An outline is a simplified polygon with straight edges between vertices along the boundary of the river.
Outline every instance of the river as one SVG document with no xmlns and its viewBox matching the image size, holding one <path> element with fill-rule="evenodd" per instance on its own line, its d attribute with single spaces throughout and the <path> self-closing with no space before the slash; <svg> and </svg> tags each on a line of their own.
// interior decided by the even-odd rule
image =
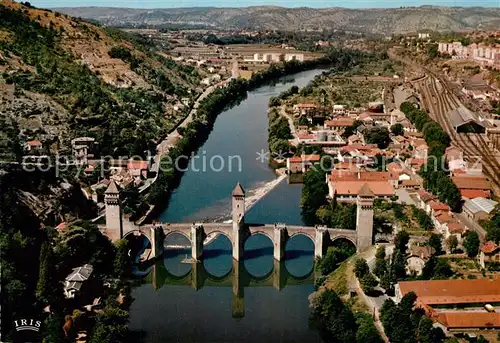
<svg viewBox="0 0 500 343">
<path fill-rule="evenodd" d="M 284 263 L 274 262 L 272 243 L 263 235 L 255 235 L 246 240 L 244 261 L 236 264 L 232 259 L 230 242 L 222 236 L 205 246 L 203 263 L 193 264 L 180 263 L 191 248 L 166 248 L 163 260 L 143 273 L 144 277 L 132 290 L 133 301 L 130 311 L 130 328 L 140 334 L 141 341 L 149 343 L 172 342 L 320 342 L 317 333 L 308 327 L 309 308 L 308 296 L 313 290 L 313 243 L 306 237 L 296 236 L 287 243 Z M 248 93 L 248 97 L 237 106 L 220 114 L 208 139 L 190 162 L 178 188 L 172 195 L 167 209 L 158 217 L 161 222 L 191 222 L 229 219 L 230 211 L 230 193 L 238 181 L 250 195 L 278 177 L 265 160 L 259 158 L 262 152 L 267 152 L 268 99 L 295 85 L 303 87 L 323 70 L 312 70 L 285 77 L 275 85 L 263 87 Z M 290 185 L 284 180 L 276 186 L 249 210 L 245 218 L 246 222 L 263 223 L 282 222 L 297 225 L 302 224 L 299 208 L 301 185 Z M 189 240 L 179 235 L 172 235 L 165 241 L 165 245 L 189 246 Z"/>
</svg>

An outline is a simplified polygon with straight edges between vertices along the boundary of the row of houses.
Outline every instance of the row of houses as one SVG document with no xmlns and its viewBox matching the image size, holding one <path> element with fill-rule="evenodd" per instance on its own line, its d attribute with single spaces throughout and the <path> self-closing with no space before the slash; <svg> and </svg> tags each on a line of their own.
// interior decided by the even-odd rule
<svg viewBox="0 0 500 343">
<path fill-rule="evenodd" d="M 477 62 L 485 66 L 489 66 L 500 70 L 500 46 L 490 46 L 483 44 L 471 44 L 467 46 L 464 45 L 460 42 L 453 42 L 451 43 L 438 43 L 438 51 L 443 54 L 447 54 L 451 56 L 455 59 L 469 59 Z"/>
<path fill-rule="evenodd" d="M 451 334 L 455 333 L 482 330 L 500 330 L 500 313 L 495 310 L 500 304 L 500 279 L 496 279 L 448 280 L 404 281 L 397 283 L 395 290 L 395 298 L 398 303 L 406 295 L 411 292 L 417 295 L 416 307 L 422 309 L 435 325 L 441 328 L 446 332 Z"/>
</svg>

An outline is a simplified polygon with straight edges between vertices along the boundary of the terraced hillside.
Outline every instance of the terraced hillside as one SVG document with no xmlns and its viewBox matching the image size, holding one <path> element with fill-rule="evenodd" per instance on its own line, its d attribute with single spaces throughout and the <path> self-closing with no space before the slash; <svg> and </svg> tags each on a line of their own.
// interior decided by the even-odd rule
<svg viewBox="0 0 500 343">
<path fill-rule="evenodd" d="M 180 65 L 156 53 L 155 48 L 148 42 L 116 30 L 102 28 L 60 13 L 32 8 L 9 0 L 5 0 L 0 3 L 0 147 L 4 159 L 13 159 L 25 141 L 38 140 L 51 152 L 68 150 L 72 138 L 80 136 L 93 136 L 99 141 L 101 153 L 118 156 L 142 155 L 187 114 L 173 109 L 183 97 L 194 98 L 198 92 L 199 74 L 194 68 Z"/>
</svg>

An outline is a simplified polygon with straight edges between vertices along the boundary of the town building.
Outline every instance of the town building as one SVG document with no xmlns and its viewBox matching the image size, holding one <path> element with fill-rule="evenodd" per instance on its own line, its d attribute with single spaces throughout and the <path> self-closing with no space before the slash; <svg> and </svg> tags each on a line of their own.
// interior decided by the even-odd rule
<svg viewBox="0 0 500 343">
<path fill-rule="evenodd" d="M 72 140 L 71 142 L 73 155 L 75 159 L 75 163 L 78 165 L 87 165 L 89 159 L 93 159 L 97 146 L 97 144 L 94 137 L 79 137 Z"/>
<path fill-rule="evenodd" d="M 488 66 L 496 69 L 500 69 L 500 47 L 496 46 L 490 46 L 483 44 L 472 44 L 468 46 L 464 46 L 461 42 L 454 42 L 450 43 L 438 43 L 438 50 L 440 53 L 450 55 L 454 59 L 467 59 L 472 60 L 484 66 Z"/>
<path fill-rule="evenodd" d="M 371 190 L 376 198 L 380 198 L 390 200 L 394 195 L 394 191 L 390 173 L 386 172 L 354 172 L 342 170 L 332 170 L 331 175 L 327 175 L 327 182 L 329 190 L 329 198 L 335 198 L 339 201 L 351 202 L 355 200 L 361 189 L 366 183 Z"/>
<path fill-rule="evenodd" d="M 64 288 L 64 294 L 66 298 L 75 298 L 75 296 L 83 291 L 82 288 L 91 276 L 93 271 L 93 266 L 89 264 L 84 265 L 73 269 L 72 273 L 68 275 L 65 279 Z"/>
<path fill-rule="evenodd" d="M 317 104 L 311 103 L 300 103 L 295 105 L 294 105 L 293 109 L 294 111 L 294 115 L 295 117 L 299 117 L 303 116 L 311 120 L 315 118 L 324 118 L 326 114 L 327 110 L 327 108 L 323 106 Z"/>
<path fill-rule="evenodd" d="M 480 197 L 464 201 L 463 209 L 463 213 L 468 217 L 476 221 L 480 220 L 484 220 L 488 219 L 490 215 L 493 211 L 498 202 L 488 199 L 481 197 Z"/>
<path fill-rule="evenodd" d="M 303 154 L 304 155 L 287 158 L 287 169 L 288 173 L 305 173 L 311 169 L 315 163 L 319 162 L 322 157 L 318 154 L 313 154 L 309 155 Z"/>
<path fill-rule="evenodd" d="M 496 312 L 489 312 L 485 307 L 487 304 L 493 307 L 500 305 L 500 294 L 499 279 L 465 279 L 459 280 L 456 279 L 452 280 L 439 280 L 409 281 L 399 282 L 395 288 L 395 298 L 398 303 L 407 293 L 414 292 L 417 296 L 416 306 L 424 310 L 427 316 L 446 332 L 461 332 L 486 329 L 490 330 L 500 329 L 500 313 Z"/>
<path fill-rule="evenodd" d="M 484 133 L 486 127 L 484 121 L 479 120 L 476 114 L 472 112 L 464 106 L 462 106 L 448 112 L 446 116 L 450 118 L 451 123 L 453 127 L 457 133 L 466 133 L 471 132 L 480 133 Z"/>
<path fill-rule="evenodd" d="M 26 141 L 26 145 L 25 147 L 26 151 L 31 152 L 39 151 L 42 150 L 43 146 L 41 142 L 37 140 Z"/>
<path fill-rule="evenodd" d="M 485 268 L 486 263 L 499 263 L 500 265 L 500 245 L 496 244 L 495 242 L 489 241 L 487 242 L 481 246 L 479 258 L 479 262 L 482 268 Z"/>
<path fill-rule="evenodd" d="M 452 181 L 457 187 L 460 192 L 461 192 L 462 196 L 466 196 L 467 192 L 474 191 L 481 191 L 489 195 L 491 194 L 491 188 L 490 184 L 487 179 L 483 176 L 478 176 L 465 175 L 461 176 L 452 176 Z"/>
<path fill-rule="evenodd" d="M 411 275 L 414 274 L 418 276 L 421 275 L 426 262 L 428 261 L 434 252 L 434 249 L 426 245 L 421 246 L 415 244 L 410 247 L 408 256 L 406 259 L 407 263 L 406 267 L 407 273 Z"/>
<path fill-rule="evenodd" d="M 350 118 L 338 118 L 334 119 L 325 121 L 324 126 L 325 129 L 328 129 L 333 131 L 339 134 L 342 134 L 345 130 L 346 128 L 351 127 L 352 127 L 354 123 L 354 119 Z"/>
</svg>

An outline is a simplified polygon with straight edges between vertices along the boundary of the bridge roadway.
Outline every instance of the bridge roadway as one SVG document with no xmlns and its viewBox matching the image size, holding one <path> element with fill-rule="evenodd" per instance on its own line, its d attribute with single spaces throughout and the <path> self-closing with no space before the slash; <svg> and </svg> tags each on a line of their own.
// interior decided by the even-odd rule
<svg viewBox="0 0 500 343">
<path fill-rule="evenodd" d="M 244 297 L 244 287 L 250 287 L 271 286 L 280 291 L 287 286 L 309 284 L 313 284 L 315 280 L 315 275 L 313 267 L 306 275 L 299 277 L 291 275 L 286 268 L 284 261 L 280 261 L 274 260 L 272 269 L 265 275 L 261 277 L 257 277 L 250 274 L 246 269 L 243 262 L 232 259 L 232 268 L 225 275 L 219 276 L 211 275 L 206 269 L 203 263 L 192 262 L 190 270 L 185 275 L 177 276 L 170 273 L 166 268 L 162 259 L 154 261 L 151 260 L 144 263 L 140 268 L 151 269 L 145 280 L 152 283 L 155 290 L 160 289 L 164 284 L 190 286 L 197 291 L 204 287 L 232 287 L 233 294 L 232 301 L 232 316 L 240 318 L 244 316 L 245 312 Z"/>
</svg>

